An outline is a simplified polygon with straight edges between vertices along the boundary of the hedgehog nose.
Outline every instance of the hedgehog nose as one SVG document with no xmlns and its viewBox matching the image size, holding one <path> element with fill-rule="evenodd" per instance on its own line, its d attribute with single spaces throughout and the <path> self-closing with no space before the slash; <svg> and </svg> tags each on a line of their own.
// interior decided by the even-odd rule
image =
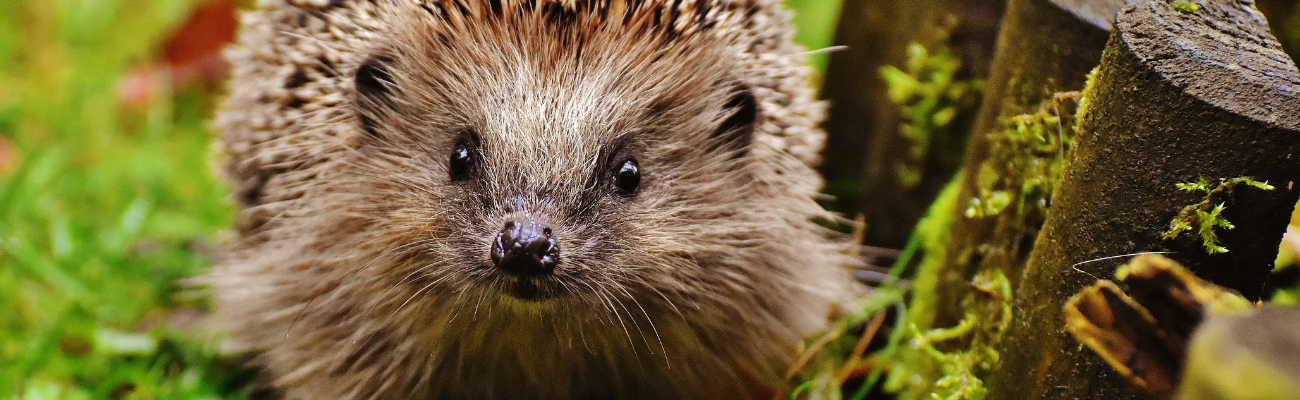
<svg viewBox="0 0 1300 400">
<path fill-rule="evenodd" d="M 544 224 L 531 220 L 507 221 L 493 243 L 490 255 L 495 265 L 508 274 L 521 277 L 544 275 L 553 271 L 557 263 L 559 250 L 552 235 L 552 229 Z"/>
</svg>

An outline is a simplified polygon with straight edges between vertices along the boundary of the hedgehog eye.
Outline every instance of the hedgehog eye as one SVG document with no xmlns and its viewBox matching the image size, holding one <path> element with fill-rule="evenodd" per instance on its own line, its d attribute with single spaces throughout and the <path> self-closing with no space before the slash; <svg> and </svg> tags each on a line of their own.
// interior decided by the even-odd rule
<svg viewBox="0 0 1300 400">
<path fill-rule="evenodd" d="M 464 180 L 469 174 L 475 163 L 474 157 L 468 146 L 464 144 L 457 144 L 453 149 L 449 158 L 449 172 L 450 178 L 454 181 Z"/>
<path fill-rule="evenodd" d="M 620 166 L 615 176 L 614 183 L 615 187 L 621 192 L 626 195 L 635 194 L 639 186 L 641 178 L 639 168 L 637 162 L 633 159 L 626 159 Z"/>
</svg>

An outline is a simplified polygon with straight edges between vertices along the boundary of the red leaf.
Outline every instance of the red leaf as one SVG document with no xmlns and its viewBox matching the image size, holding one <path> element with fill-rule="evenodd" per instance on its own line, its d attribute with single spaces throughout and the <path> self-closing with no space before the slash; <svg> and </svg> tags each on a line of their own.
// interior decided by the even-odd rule
<svg viewBox="0 0 1300 400">
<path fill-rule="evenodd" d="M 227 0 L 218 0 L 201 5 L 195 9 L 190 18 L 168 39 L 163 48 L 163 56 L 172 70 L 174 83 L 178 85 L 196 77 L 208 82 L 214 82 L 222 78 L 227 68 L 220 54 L 222 49 L 234 40 L 238 26 L 235 3 Z"/>
</svg>

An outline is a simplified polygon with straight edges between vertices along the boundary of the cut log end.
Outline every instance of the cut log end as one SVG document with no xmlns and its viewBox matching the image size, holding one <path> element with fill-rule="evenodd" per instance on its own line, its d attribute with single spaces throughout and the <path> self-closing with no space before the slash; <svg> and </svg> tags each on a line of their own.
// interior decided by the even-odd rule
<svg viewBox="0 0 1300 400">
<path fill-rule="evenodd" d="M 1300 127 L 1300 80 L 1295 63 L 1284 53 L 1280 44 L 1271 34 L 1264 16 L 1248 1 L 1201 1 L 1180 7 L 1172 5 L 1179 2 L 1152 1 L 1123 11 L 1117 19 L 1119 39 L 1124 49 L 1174 86 L 1201 100 L 1233 113 L 1271 124 L 1293 129 Z"/>
<path fill-rule="evenodd" d="M 1052 3 L 1097 27 L 1109 31 L 1113 30 L 1113 25 L 1116 13 L 1129 4 L 1131 0 L 1050 0 Z"/>
</svg>

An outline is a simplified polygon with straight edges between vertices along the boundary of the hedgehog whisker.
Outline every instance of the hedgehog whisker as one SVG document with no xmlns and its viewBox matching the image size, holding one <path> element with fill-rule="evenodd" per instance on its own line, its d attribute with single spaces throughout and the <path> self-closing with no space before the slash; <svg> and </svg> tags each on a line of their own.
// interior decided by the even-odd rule
<svg viewBox="0 0 1300 400">
<path fill-rule="evenodd" d="M 839 51 L 848 50 L 849 48 L 848 46 L 840 45 L 831 46 L 818 49 L 801 52 L 788 54 L 785 56 L 806 56 L 818 54 L 835 52 Z"/>
<path fill-rule="evenodd" d="M 595 350 L 592 350 L 586 338 L 585 331 L 585 326 L 582 324 L 578 324 L 579 335 L 584 347 L 588 352 L 590 354 L 596 354 Z"/>
<path fill-rule="evenodd" d="M 412 272 L 398 282 L 394 284 L 379 297 L 382 298 L 386 298 L 394 290 L 411 280 L 415 275 L 432 267 L 438 265 L 442 265 L 442 263 L 428 263 Z M 382 303 L 377 302 L 366 309 L 364 313 L 368 315 L 372 311 Z M 435 283 L 447 277 L 447 275 L 444 275 L 433 282 Z"/>
<path fill-rule="evenodd" d="M 311 298 L 295 316 L 286 330 L 285 334 L 281 341 L 281 343 L 289 337 L 294 327 L 299 321 L 302 316 L 316 300 L 320 296 L 327 292 L 321 292 L 312 296 Z M 391 248 L 372 259 L 360 268 L 349 274 L 344 280 L 349 280 L 358 274 L 393 252 L 402 250 L 406 245 Z M 332 293 L 340 287 L 336 286 L 333 290 L 327 293 Z"/>
<path fill-rule="evenodd" d="M 614 293 L 612 297 L 615 297 L 616 304 L 628 315 L 628 319 L 633 323 L 633 328 L 635 328 L 647 346 L 647 350 L 653 354 L 652 348 L 645 334 L 636 318 L 626 306 L 624 300 L 617 298 L 617 293 Z M 628 292 L 615 282 L 609 281 L 610 286 L 624 294 L 628 298 L 635 300 Z M 631 344 L 635 347 L 634 343 Z"/>
<path fill-rule="evenodd" d="M 617 319 L 624 332 L 634 356 L 638 360 L 640 360 L 638 351 L 627 327 L 621 315 L 619 314 L 617 309 L 613 305 L 616 301 L 610 299 L 611 295 L 607 295 L 603 287 L 598 293 L 600 293 L 600 297 L 608 304 L 607 309 L 610 310 Z"/>
<path fill-rule="evenodd" d="M 663 299 L 668 306 L 680 317 L 684 320 L 685 316 L 672 300 L 660 290 L 652 285 L 643 278 L 641 277 L 635 277 L 635 282 L 648 289 Z"/>
<path fill-rule="evenodd" d="M 438 280 L 435 280 L 414 293 L 387 317 L 383 320 L 367 338 L 367 339 L 358 346 L 349 357 L 356 356 L 360 350 L 365 348 L 365 347 L 380 331 L 379 327 L 384 326 L 413 299 L 419 296 L 439 282 Z"/>
<path fill-rule="evenodd" d="M 628 293 L 625 288 L 623 290 L 640 310 L 647 319 L 647 321 L 651 328 L 661 348 L 661 350 L 665 360 L 665 364 L 671 369 L 671 363 L 661 336 L 656 327 L 653 321 L 653 319 L 637 299 L 629 293 Z M 647 346 L 651 346 L 650 345 L 647 341 Z"/>
<path fill-rule="evenodd" d="M 602 313 L 597 313 L 597 320 L 603 325 L 607 323 L 613 324 L 611 319 L 607 321 L 608 315 L 611 311 L 600 296 L 599 291 L 591 282 L 585 280 L 581 282 L 588 289 L 582 293 L 581 297 L 585 303 L 589 304 L 597 303 L 603 308 L 604 312 Z"/>
<path fill-rule="evenodd" d="M 467 304 L 467 302 L 463 301 L 463 296 L 468 289 L 468 285 L 458 285 L 462 288 L 457 291 L 457 295 L 454 301 L 456 305 L 454 313 L 452 313 L 452 317 L 448 319 L 448 323 L 454 321 L 460 314 Z"/>
<path fill-rule="evenodd" d="M 482 293 L 477 303 L 476 304 L 475 309 L 473 315 L 473 320 L 477 321 L 478 312 L 483 300 L 485 299 L 488 294 L 489 290 L 482 290 Z M 499 282 L 499 278 L 494 278 L 489 286 L 492 287 L 496 287 Z"/>
</svg>

